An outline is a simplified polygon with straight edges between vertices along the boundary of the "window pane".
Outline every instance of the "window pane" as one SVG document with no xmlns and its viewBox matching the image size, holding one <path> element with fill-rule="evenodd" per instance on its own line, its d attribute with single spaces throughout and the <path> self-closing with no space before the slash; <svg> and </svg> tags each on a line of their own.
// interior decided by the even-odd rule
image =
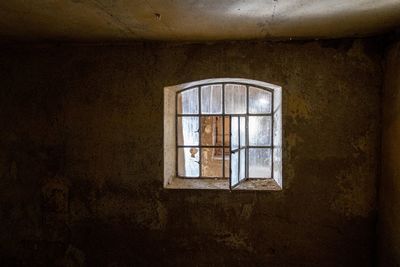
<svg viewBox="0 0 400 267">
<path fill-rule="evenodd" d="M 241 149 L 240 152 L 240 168 L 239 179 L 240 181 L 244 179 L 245 179 L 246 176 L 245 171 L 245 167 L 246 149 Z"/>
<path fill-rule="evenodd" d="M 249 116 L 249 145 L 252 146 L 267 146 L 271 145 L 271 117 L 269 116 Z"/>
<path fill-rule="evenodd" d="M 249 113 L 257 114 L 258 113 L 271 113 L 271 104 L 272 94 L 269 92 L 265 90 L 253 87 L 249 87 Z"/>
<path fill-rule="evenodd" d="M 229 147 L 230 141 L 230 118 L 228 116 L 224 116 L 225 137 L 224 141 L 224 145 Z"/>
<path fill-rule="evenodd" d="M 249 151 L 249 178 L 271 178 L 271 149 L 250 148 Z"/>
<path fill-rule="evenodd" d="M 223 125 L 222 116 L 202 116 L 201 119 L 201 141 L 202 145 L 215 146 L 222 146 L 223 132 Z"/>
<path fill-rule="evenodd" d="M 208 86 L 203 86 L 201 89 L 201 112 L 204 114 L 222 114 L 222 85 L 210 85 Z"/>
<path fill-rule="evenodd" d="M 239 144 L 239 124 L 238 126 L 239 118 L 237 117 L 232 117 L 231 120 L 231 131 L 232 129 L 231 136 L 231 149 L 233 150 L 238 148 Z"/>
<path fill-rule="evenodd" d="M 199 177 L 199 148 L 197 147 L 194 147 L 190 148 L 178 148 L 178 174 L 179 176 L 190 177 Z"/>
<path fill-rule="evenodd" d="M 220 154 L 216 148 L 202 148 L 201 157 L 202 157 L 201 164 L 202 172 L 202 176 L 207 177 L 223 177 L 222 171 L 222 167 L 223 161 L 222 154 Z"/>
<path fill-rule="evenodd" d="M 246 145 L 246 118 L 244 117 L 240 117 L 240 147 L 245 147 Z"/>
<path fill-rule="evenodd" d="M 178 108 L 178 114 L 198 114 L 199 110 L 198 103 L 199 105 L 198 92 L 198 88 L 194 88 L 189 90 L 178 93 L 178 104 L 177 102 Z"/>
<path fill-rule="evenodd" d="M 239 181 L 239 156 L 238 158 L 239 152 L 237 152 L 231 154 L 231 176 L 232 174 L 231 182 L 231 186 L 232 186 L 236 185 Z"/>
<path fill-rule="evenodd" d="M 178 126 L 177 124 L 178 130 L 177 128 L 178 134 L 178 145 L 190 145 L 197 146 L 199 142 L 199 135 L 198 131 L 199 127 L 199 118 L 197 117 L 188 117 L 184 116 L 186 117 L 178 117 Z"/>
<path fill-rule="evenodd" d="M 201 116 L 201 139 L 202 145 L 213 146 L 223 146 L 223 141 L 225 142 L 225 146 L 229 147 L 230 143 L 230 117 L 226 116 L 223 118 L 223 116 Z M 223 138 L 223 126 L 225 126 L 224 135 L 224 141 Z M 223 125 L 223 121 L 226 123 Z"/>
<path fill-rule="evenodd" d="M 228 84 L 226 85 L 225 86 L 225 113 L 228 114 L 242 114 L 246 113 L 246 88 L 244 85 L 240 85 Z"/>
<path fill-rule="evenodd" d="M 230 177 L 230 149 L 226 149 L 224 150 L 225 152 L 225 177 L 228 178 Z"/>
</svg>

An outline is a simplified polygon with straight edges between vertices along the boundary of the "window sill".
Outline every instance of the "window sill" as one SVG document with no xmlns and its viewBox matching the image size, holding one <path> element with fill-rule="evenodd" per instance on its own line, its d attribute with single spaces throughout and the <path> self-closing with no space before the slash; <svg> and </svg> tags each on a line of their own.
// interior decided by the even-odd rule
<svg viewBox="0 0 400 267">
<path fill-rule="evenodd" d="M 169 189 L 189 189 L 218 190 L 229 190 L 229 179 L 210 179 L 182 178 L 174 177 L 176 178 L 171 179 L 169 183 L 164 186 L 164 188 Z M 244 181 L 232 190 L 239 191 L 278 191 L 282 190 L 278 183 L 273 179 L 251 179 Z"/>
</svg>

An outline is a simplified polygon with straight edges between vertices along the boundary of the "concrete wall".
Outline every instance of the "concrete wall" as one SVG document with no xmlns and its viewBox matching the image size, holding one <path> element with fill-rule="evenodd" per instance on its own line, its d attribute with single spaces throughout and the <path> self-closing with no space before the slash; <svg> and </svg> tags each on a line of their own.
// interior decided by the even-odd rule
<svg viewBox="0 0 400 267">
<path fill-rule="evenodd" d="M 140 43 L 127 46 L 76 46 L 2 47 L 0 54 L 0 256 L 4 264 L 63 266 L 252 266 L 371 266 L 374 261 L 377 169 L 379 142 L 381 70 L 380 50 L 372 40 L 295 43 L 251 43 L 187 44 Z M 284 190 L 277 192 L 249 192 L 164 190 L 162 185 L 163 87 L 195 80 L 218 77 L 247 78 L 269 82 L 283 87 Z"/>
<path fill-rule="evenodd" d="M 382 132 L 382 171 L 379 195 L 379 234 L 380 238 L 379 247 L 379 252 L 380 266 L 390 267 L 393 266 L 400 266 L 400 138 L 400 42 L 396 42 L 387 50 L 386 59 L 385 80 L 382 107 L 383 107 Z"/>
</svg>

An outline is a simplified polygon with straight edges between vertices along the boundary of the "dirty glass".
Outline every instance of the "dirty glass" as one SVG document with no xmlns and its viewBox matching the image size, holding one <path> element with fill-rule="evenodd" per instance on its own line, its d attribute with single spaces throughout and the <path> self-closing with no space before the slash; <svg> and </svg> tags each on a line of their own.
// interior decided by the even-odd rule
<svg viewBox="0 0 400 267">
<path fill-rule="evenodd" d="M 231 154 L 231 186 L 235 186 L 239 181 L 239 153 L 237 152 Z"/>
<path fill-rule="evenodd" d="M 250 116 L 248 117 L 249 121 L 249 145 L 252 146 L 270 146 L 271 144 L 271 117 L 269 116 Z"/>
<path fill-rule="evenodd" d="M 271 165 L 272 160 L 271 155 L 271 149 L 257 148 L 250 148 L 249 151 L 249 178 L 271 178 Z"/>
<path fill-rule="evenodd" d="M 223 123 L 222 116 L 202 116 L 201 119 L 201 143 L 202 145 L 213 146 L 222 146 L 223 132 Z"/>
<path fill-rule="evenodd" d="M 245 147 L 246 145 L 246 118 L 244 117 L 240 117 L 240 147 Z"/>
<path fill-rule="evenodd" d="M 222 112 L 222 85 L 210 85 L 206 86 L 201 87 L 201 110 L 202 114 L 221 114 Z"/>
<path fill-rule="evenodd" d="M 254 114 L 267 113 L 271 113 L 271 104 L 272 94 L 269 92 L 265 90 L 249 86 L 249 113 Z"/>
<path fill-rule="evenodd" d="M 245 179 L 246 178 L 246 174 L 245 169 L 246 169 L 245 165 L 246 159 L 246 148 L 245 150 L 244 148 L 239 151 L 240 153 L 240 167 L 239 180 L 241 181 Z"/>
<path fill-rule="evenodd" d="M 178 123 L 177 127 L 178 127 L 177 131 L 178 135 L 178 145 L 186 145 L 184 146 L 190 145 L 197 146 L 199 142 L 199 117 L 186 116 L 184 117 L 178 117 Z"/>
<path fill-rule="evenodd" d="M 231 120 L 231 146 L 232 150 L 237 149 L 239 145 L 239 127 L 238 122 L 239 124 L 239 118 L 237 117 L 232 117 Z"/>
<path fill-rule="evenodd" d="M 179 162 L 178 174 L 179 176 L 192 177 L 199 177 L 199 148 L 197 147 L 191 147 L 187 148 L 178 148 L 178 164 Z"/>
<path fill-rule="evenodd" d="M 222 170 L 223 162 L 222 157 L 217 156 L 215 153 L 215 148 L 202 148 L 201 156 L 201 160 L 202 176 L 207 177 L 223 177 L 223 168 Z"/>
<path fill-rule="evenodd" d="M 253 86 L 241 84 L 228 83 L 221 84 L 200 85 L 191 89 L 177 93 L 177 145 L 186 147 L 178 147 L 178 175 L 184 177 L 227 177 L 231 176 L 230 185 L 234 187 L 247 178 L 272 178 L 272 114 L 273 110 L 272 103 L 273 94 L 269 91 Z"/>
<path fill-rule="evenodd" d="M 178 114 L 198 114 L 199 110 L 199 109 L 198 88 L 194 88 L 182 92 L 178 94 L 177 104 Z"/>
<path fill-rule="evenodd" d="M 232 84 L 228 84 L 226 85 L 225 86 L 225 113 L 228 114 L 245 114 L 246 112 L 246 86 L 242 85 Z"/>
</svg>

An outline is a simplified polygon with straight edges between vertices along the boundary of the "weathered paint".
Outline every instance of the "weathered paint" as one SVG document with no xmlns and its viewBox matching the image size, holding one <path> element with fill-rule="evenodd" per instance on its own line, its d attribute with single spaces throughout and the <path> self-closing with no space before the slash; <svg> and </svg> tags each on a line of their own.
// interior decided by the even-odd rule
<svg viewBox="0 0 400 267">
<path fill-rule="evenodd" d="M 380 93 L 382 75 L 380 49 L 374 49 L 374 39 L 324 42 L 287 43 L 243 42 L 208 44 L 183 44 L 139 43 L 128 46 L 81 46 L 3 47 L 0 53 L 0 129 L 0 255 L 4 263 L 34 265 L 148 266 L 372 266 L 375 240 L 377 164 L 378 160 Z M 277 192 L 243 192 L 180 190 L 163 190 L 162 150 L 163 134 L 163 87 L 201 79 L 233 77 L 254 79 L 280 85 L 283 89 L 284 190 Z"/>
<path fill-rule="evenodd" d="M 359 0 L 355 1 L 343 0 L 222 0 L 215 1 L 203 0 L 56 0 L 25 1 L 21 0 L 0 1 L 0 41 L 41 41 L 45 40 L 89 42 L 110 41 L 153 40 L 187 40 L 194 41 L 260 39 L 279 38 L 283 39 L 300 38 L 333 38 L 362 36 L 389 31 L 400 25 L 400 0 Z"/>
</svg>

